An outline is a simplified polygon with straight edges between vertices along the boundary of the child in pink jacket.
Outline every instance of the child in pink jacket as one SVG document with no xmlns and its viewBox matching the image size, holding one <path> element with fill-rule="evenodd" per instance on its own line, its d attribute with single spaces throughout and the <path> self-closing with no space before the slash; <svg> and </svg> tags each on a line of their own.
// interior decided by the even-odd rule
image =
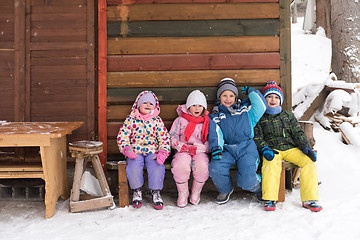
<svg viewBox="0 0 360 240">
<path fill-rule="evenodd" d="M 120 152 L 124 154 L 127 158 L 127 163 L 126 172 L 130 187 L 134 190 L 133 195 L 132 204 L 136 209 L 142 206 L 142 193 L 141 188 L 144 184 L 143 171 L 144 165 L 147 169 L 149 187 L 151 191 L 154 209 L 163 209 L 163 201 L 159 192 L 163 188 L 163 184 L 165 173 L 165 167 L 163 164 L 170 153 L 170 137 L 166 129 L 162 120 L 159 115 L 160 109 L 159 101 L 154 93 L 150 91 L 143 91 L 138 96 L 133 104 L 131 113 L 125 120 L 118 133 L 117 140 Z"/>
<path fill-rule="evenodd" d="M 172 161 L 172 173 L 177 186 L 178 193 L 177 206 L 179 207 L 183 207 L 187 206 L 189 194 L 188 181 L 190 177 L 191 169 L 193 172 L 193 179 L 190 202 L 195 205 L 199 203 L 200 199 L 200 194 L 204 184 L 209 176 L 209 172 L 208 167 L 209 163 L 209 159 L 207 155 L 208 149 L 208 141 L 207 141 L 209 121 L 206 98 L 203 93 L 198 90 L 195 90 L 190 93 L 187 99 L 186 104 L 178 106 L 177 111 L 179 117 L 175 119 L 170 131 L 171 141 L 171 147 L 177 151 Z"/>
</svg>

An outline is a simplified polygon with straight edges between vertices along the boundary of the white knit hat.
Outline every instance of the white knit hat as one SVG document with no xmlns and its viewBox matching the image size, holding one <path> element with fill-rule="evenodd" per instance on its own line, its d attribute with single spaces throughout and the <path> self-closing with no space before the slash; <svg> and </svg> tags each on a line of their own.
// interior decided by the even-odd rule
<svg viewBox="0 0 360 240">
<path fill-rule="evenodd" d="M 200 91 L 198 90 L 194 90 L 188 95 L 186 103 L 186 107 L 187 109 L 191 107 L 192 105 L 196 105 L 197 104 L 203 106 L 206 110 L 207 108 L 207 103 L 205 95 Z"/>
</svg>

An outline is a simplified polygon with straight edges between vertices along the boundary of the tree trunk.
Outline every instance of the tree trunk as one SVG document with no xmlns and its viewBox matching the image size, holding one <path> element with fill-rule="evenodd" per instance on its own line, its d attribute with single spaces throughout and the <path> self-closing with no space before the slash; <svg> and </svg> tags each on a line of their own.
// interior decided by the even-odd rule
<svg viewBox="0 0 360 240">
<path fill-rule="evenodd" d="M 360 82 L 360 33 L 359 35 L 360 27 L 360 4 L 359 0 L 331 0 L 331 27 L 332 49 L 332 71 L 337 75 L 338 79 L 348 82 Z"/>
<path fill-rule="evenodd" d="M 330 0 L 316 0 L 316 23 L 317 27 L 315 28 L 321 27 L 325 30 L 326 34 L 327 37 L 331 38 L 330 25 Z"/>
</svg>

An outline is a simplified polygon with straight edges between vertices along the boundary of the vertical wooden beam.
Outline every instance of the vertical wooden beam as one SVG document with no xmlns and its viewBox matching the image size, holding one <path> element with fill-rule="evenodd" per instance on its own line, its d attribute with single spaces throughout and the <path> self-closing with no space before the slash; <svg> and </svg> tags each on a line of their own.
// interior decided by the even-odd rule
<svg viewBox="0 0 360 240">
<path fill-rule="evenodd" d="M 283 108 L 291 111 L 292 104 L 292 100 L 291 67 L 291 43 L 290 8 L 290 0 L 279 0 L 280 14 L 280 75 L 281 87 L 285 93 L 284 100 Z"/>
<path fill-rule="evenodd" d="M 106 116 L 107 108 L 107 29 L 106 0 L 98 0 L 98 133 L 99 139 L 103 144 L 103 151 L 100 155 L 101 162 L 103 167 L 104 167 L 107 160 L 107 120 Z"/>
<path fill-rule="evenodd" d="M 95 38 L 94 34 L 95 28 L 95 19 L 94 0 L 88 0 L 87 3 L 87 119 L 86 124 L 87 132 L 86 130 L 88 140 L 90 139 L 95 140 L 94 126 L 95 116 L 95 112 L 94 114 L 95 108 Z"/>
<path fill-rule="evenodd" d="M 24 0 L 15 0 L 14 3 L 15 12 L 14 35 L 14 63 L 15 61 L 14 70 L 14 121 L 25 121 L 25 4 Z"/>
<path fill-rule="evenodd" d="M 31 108 L 30 104 L 31 98 L 30 100 L 31 92 L 31 51 L 30 47 L 31 39 L 31 8 L 32 8 L 30 0 L 26 0 L 25 27 L 26 31 L 25 36 L 25 85 L 24 83 L 25 89 L 24 93 L 25 105 L 25 121 L 31 121 Z"/>
</svg>

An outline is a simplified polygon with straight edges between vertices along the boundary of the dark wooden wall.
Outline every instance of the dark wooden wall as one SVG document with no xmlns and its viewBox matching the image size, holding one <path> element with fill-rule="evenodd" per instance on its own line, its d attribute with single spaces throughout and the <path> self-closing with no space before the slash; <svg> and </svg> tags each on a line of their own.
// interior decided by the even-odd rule
<svg viewBox="0 0 360 240">
<path fill-rule="evenodd" d="M 139 92 L 143 90 L 152 90 L 158 97 L 160 101 L 161 111 L 160 115 L 165 122 L 168 128 L 177 115 L 175 110 L 178 104 L 184 104 L 187 96 L 193 89 L 200 89 L 207 97 L 210 110 L 215 99 L 217 87 L 220 80 L 225 77 L 231 77 L 241 86 L 247 85 L 261 89 L 270 79 L 275 81 L 285 90 L 286 106 L 291 102 L 289 0 L 107 0 L 107 136 L 108 158 L 118 158 L 120 154 L 115 139 L 117 132 L 123 121 L 129 113 L 132 104 Z"/>
<path fill-rule="evenodd" d="M 69 140 L 79 140 L 95 138 L 95 57 L 95 13 L 94 0 L 0 0 L 0 120 L 11 121 L 84 121 L 85 125 L 70 136 Z"/>
</svg>

